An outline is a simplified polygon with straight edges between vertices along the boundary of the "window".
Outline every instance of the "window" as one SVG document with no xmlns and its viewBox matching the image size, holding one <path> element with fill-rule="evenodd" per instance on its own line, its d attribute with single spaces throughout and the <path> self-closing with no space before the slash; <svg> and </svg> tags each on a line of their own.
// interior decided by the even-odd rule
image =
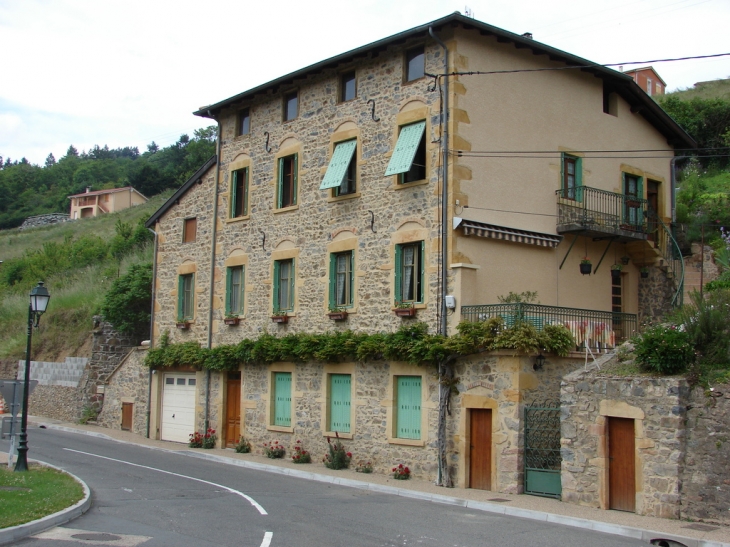
<svg viewBox="0 0 730 547">
<path fill-rule="evenodd" d="M 273 310 L 290 311 L 294 309 L 294 259 L 288 259 L 286 260 L 278 260 L 274 262 L 274 293 Z"/>
<path fill-rule="evenodd" d="M 661 84 L 657 82 L 656 85 L 656 94 L 658 95 L 662 94 L 662 86 Z"/>
<path fill-rule="evenodd" d="M 230 206 L 231 204 L 230 219 L 248 215 L 248 168 L 244 168 L 236 170 L 231 173 L 231 185 Z"/>
<path fill-rule="evenodd" d="M 355 70 L 350 72 L 347 72 L 341 75 L 340 82 L 340 102 L 345 102 L 356 98 L 356 74 Z"/>
<path fill-rule="evenodd" d="M 289 121 L 295 119 L 298 115 L 298 95 L 296 91 L 294 91 L 285 95 L 284 102 L 284 121 Z"/>
<path fill-rule="evenodd" d="M 183 243 L 194 242 L 196 241 L 197 219 L 195 218 L 184 219 L 183 236 Z"/>
<path fill-rule="evenodd" d="M 329 308 L 336 308 L 349 307 L 353 306 L 354 256 L 353 251 L 347 251 L 330 255 L 330 275 L 329 298 Z"/>
<path fill-rule="evenodd" d="M 603 112 L 610 115 L 617 116 L 618 112 L 618 103 L 617 94 L 613 88 L 606 82 L 604 80 L 603 87 Z"/>
<path fill-rule="evenodd" d="M 279 158 L 278 177 L 278 190 L 277 207 L 282 208 L 296 205 L 297 201 L 297 173 L 298 155 L 294 154 L 286 157 Z"/>
<path fill-rule="evenodd" d="M 320 186 L 320 189 L 334 188 L 336 196 L 355 193 L 356 189 L 356 168 L 355 153 L 357 146 L 357 140 L 351 140 L 342 142 L 336 144 L 331 159 L 324 177 Z"/>
<path fill-rule="evenodd" d="M 227 267 L 226 274 L 226 304 L 225 311 L 226 315 L 242 315 L 244 312 L 244 266 Z"/>
<path fill-rule="evenodd" d="M 631 228 L 636 228 L 641 226 L 643 222 L 643 208 L 640 200 L 643 196 L 643 181 L 642 177 L 626 173 L 623 173 L 624 207 L 624 224 Z"/>
<path fill-rule="evenodd" d="M 423 290 L 425 273 L 424 268 L 424 260 L 425 242 L 422 241 L 395 246 L 395 298 L 396 302 L 400 302 L 423 303 Z"/>
<path fill-rule="evenodd" d="M 237 129 L 237 136 L 245 135 L 250 133 L 250 110 L 247 108 L 242 110 L 238 112 Z"/>
<path fill-rule="evenodd" d="M 328 431 L 332 431 L 348 433 L 351 431 L 351 374 L 329 374 L 329 414 Z"/>
<path fill-rule="evenodd" d="M 396 437 L 406 439 L 421 439 L 421 376 L 396 376 Z"/>
<path fill-rule="evenodd" d="M 194 316 L 194 274 L 180 275 L 178 279 L 178 321 L 192 320 Z"/>
<path fill-rule="evenodd" d="M 425 55 L 423 46 L 419 46 L 406 51 L 406 60 L 405 81 L 409 82 L 425 77 Z"/>
<path fill-rule="evenodd" d="M 578 201 L 582 201 L 583 194 L 582 189 L 582 163 L 581 158 L 564 154 L 562 156 L 562 198 L 569 199 Z"/>
<path fill-rule="evenodd" d="M 278 426 L 291 427 L 291 397 L 292 375 L 290 372 L 277 372 L 273 374 L 273 382 L 274 386 L 273 393 L 273 402 L 272 425 Z"/>
<path fill-rule="evenodd" d="M 403 184 L 426 179 L 425 120 L 401 127 L 398 139 L 384 176 L 398 175 L 398 183 Z"/>
</svg>

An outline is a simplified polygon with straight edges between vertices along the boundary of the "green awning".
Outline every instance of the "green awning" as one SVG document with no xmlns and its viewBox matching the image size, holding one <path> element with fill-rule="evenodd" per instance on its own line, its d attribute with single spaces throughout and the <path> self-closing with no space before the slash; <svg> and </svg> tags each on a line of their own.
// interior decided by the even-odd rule
<svg viewBox="0 0 730 547">
<path fill-rule="evenodd" d="M 423 121 L 402 127 L 394 150 L 384 176 L 388 176 L 408 172 L 412 165 L 417 150 L 425 129 L 426 121 Z"/>
<path fill-rule="evenodd" d="M 345 176 L 357 144 L 356 139 L 336 144 L 333 154 L 324 177 L 320 186 L 320 190 L 332 188 L 340 186 Z"/>
</svg>

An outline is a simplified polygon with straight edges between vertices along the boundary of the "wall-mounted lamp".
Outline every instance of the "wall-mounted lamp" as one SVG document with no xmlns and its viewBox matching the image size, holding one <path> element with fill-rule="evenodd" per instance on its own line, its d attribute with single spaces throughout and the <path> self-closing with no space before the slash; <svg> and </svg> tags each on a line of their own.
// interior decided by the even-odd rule
<svg viewBox="0 0 730 547">
<path fill-rule="evenodd" d="M 539 355 L 535 357 L 535 361 L 533 365 L 533 370 L 537 371 L 538 370 L 542 370 L 544 363 L 546 358 L 541 354 L 539 354 Z"/>
</svg>

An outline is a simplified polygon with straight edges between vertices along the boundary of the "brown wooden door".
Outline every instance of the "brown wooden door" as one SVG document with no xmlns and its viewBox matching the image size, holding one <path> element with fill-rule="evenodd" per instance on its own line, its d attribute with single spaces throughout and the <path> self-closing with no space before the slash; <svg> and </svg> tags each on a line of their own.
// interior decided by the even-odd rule
<svg viewBox="0 0 730 547">
<path fill-rule="evenodd" d="M 121 430 L 131 430 L 133 422 L 133 411 L 134 403 L 122 403 L 122 417 Z"/>
<path fill-rule="evenodd" d="M 492 444 L 492 410 L 488 409 L 472 409 L 470 412 L 470 474 L 469 487 L 474 489 L 491 490 L 491 466 Z"/>
<path fill-rule="evenodd" d="M 240 408 L 241 386 L 241 377 L 240 373 L 229 373 L 227 383 L 226 425 L 226 440 L 227 446 L 234 446 L 239 441 L 240 433 Z"/>
<path fill-rule="evenodd" d="M 633 419 L 619 418 L 609 418 L 608 431 L 609 457 L 609 509 L 634 512 L 636 495 L 635 484 L 635 428 Z"/>
</svg>

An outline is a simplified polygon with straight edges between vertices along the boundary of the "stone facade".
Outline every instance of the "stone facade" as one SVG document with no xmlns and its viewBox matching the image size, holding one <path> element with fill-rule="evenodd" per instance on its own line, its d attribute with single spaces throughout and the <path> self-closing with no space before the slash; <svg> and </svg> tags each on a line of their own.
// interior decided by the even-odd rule
<svg viewBox="0 0 730 547">
<path fill-rule="evenodd" d="M 667 273 L 664 268 L 657 266 L 651 266 L 649 269 L 649 277 L 644 279 L 639 279 L 639 307 L 638 320 L 640 326 L 645 320 L 652 319 L 658 319 L 671 312 L 673 308 L 671 302 L 676 290 L 674 281 Z"/>
<path fill-rule="evenodd" d="M 147 412 L 150 382 L 149 378 L 150 370 L 144 364 L 147 347 L 132 349 L 105 381 L 103 386 L 104 400 L 103 408 L 97 418 L 97 423 L 101 426 L 116 429 L 121 429 L 122 423 L 122 408 L 124 403 L 130 403 L 134 405 L 131 431 L 141 435 L 147 436 Z"/>
<path fill-rule="evenodd" d="M 22 230 L 46 226 L 69 221 L 71 217 L 67 214 L 61 213 L 53 213 L 49 214 L 39 215 L 26 218 L 22 225 L 17 229 Z"/>
</svg>

